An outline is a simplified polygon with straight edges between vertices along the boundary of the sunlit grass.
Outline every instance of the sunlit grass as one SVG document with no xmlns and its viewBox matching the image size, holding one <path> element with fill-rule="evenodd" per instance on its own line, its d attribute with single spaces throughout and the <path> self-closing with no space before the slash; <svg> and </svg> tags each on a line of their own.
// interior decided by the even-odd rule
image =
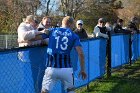
<svg viewBox="0 0 140 93">
<path fill-rule="evenodd" d="M 105 78 L 105 77 L 101 79 L 97 79 L 97 80 L 90 83 L 89 88 L 90 86 L 90 90 L 91 91 L 87 92 L 87 88 L 85 87 L 82 88 L 77 90 L 76 93 L 140 93 L 140 61 L 135 62 L 132 66 L 131 64 L 131 66 L 127 65 L 123 67 L 119 70 L 116 71 L 112 73 L 112 75 L 109 79 Z"/>
</svg>

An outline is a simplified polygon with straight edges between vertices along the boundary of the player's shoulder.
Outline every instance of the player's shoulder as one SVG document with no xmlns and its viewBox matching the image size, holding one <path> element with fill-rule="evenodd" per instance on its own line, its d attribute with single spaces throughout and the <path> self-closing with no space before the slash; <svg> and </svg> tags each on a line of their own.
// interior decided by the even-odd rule
<svg viewBox="0 0 140 93">
<path fill-rule="evenodd" d="M 62 29 L 58 27 L 56 28 L 51 28 L 48 30 L 54 31 L 58 31 L 62 30 Z"/>
<path fill-rule="evenodd" d="M 59 29 L 57 30 L 66 31 L 73 31 L 69 28 L 60 27 L 56 29 Z"/>
<path fill-rule="evenodd" d="M 73 31 L 69 28 L 59 27 L 61 28 L 56 28 L 57 31 L 66 32 L 64 33 L 69 33 L 73 34 Z"/>
<path fill-rule="evenodd" d="M 74 40 L 75 39 L 80 39 L 78 35 L 74 32 L 72 32 Z"/>
</svg>

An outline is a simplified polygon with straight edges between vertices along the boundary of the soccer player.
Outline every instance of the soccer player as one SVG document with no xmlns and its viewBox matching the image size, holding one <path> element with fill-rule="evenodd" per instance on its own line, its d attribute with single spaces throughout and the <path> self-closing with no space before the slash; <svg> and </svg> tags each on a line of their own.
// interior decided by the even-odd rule
<svg viewBox="0 0 140 93">
<path fill-rule="evenodd" d="M 73 47 L 75 47 L 75 48 L 78 53 L 80 61 L 80 65 L 81 69 L 79 73 L 79 75 L 81 75 L 83 80 L 86 79 L 86 75 L 84 63 L 84 57 L 83 50 L 82 50 L 79 38 L 71 29 L 73 28 L 74 24 L 74 19 L 72 17 L 68 16 L 67 16 L 63 18 L 62 23 L 62 27 L 58 28 L 51 29 L 50 32 L 48 29 L 45 33 L 49 35 L 49 42 L 47 52 L 48 56 L 48 60 L 47 67 L 45 71 L 45 73 L 42 84 L 42 89 L 41 93 L 49 93 L 49 92 L 52 88 L 58 79 L 59 80 L 64 84 L 64 87 L 67 92 L 68 93 L 74 93 L 73 76 L 73 71 L 71 62 L 70 57 L 70 53 Z"/>
</svg>

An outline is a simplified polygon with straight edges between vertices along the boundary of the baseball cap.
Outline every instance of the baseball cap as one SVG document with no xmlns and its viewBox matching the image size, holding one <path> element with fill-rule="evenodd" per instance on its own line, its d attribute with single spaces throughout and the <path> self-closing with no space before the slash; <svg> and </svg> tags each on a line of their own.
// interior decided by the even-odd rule
<svg viewBox="0 0 140 93">
<path fill-rule="evenodd" d="M 79 25 L 77 24 L 82 24 L 83 26 L 83 21 L 81 20 L 77 20 L 76 24 Z"/>
</svg>

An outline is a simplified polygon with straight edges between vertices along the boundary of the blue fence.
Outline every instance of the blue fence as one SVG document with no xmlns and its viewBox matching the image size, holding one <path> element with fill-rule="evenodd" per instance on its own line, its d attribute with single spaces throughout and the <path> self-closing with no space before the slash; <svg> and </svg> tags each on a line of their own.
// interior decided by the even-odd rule
<svg viewBox="0 0 140 93">
<path fill-rule="evenodd" d="M 129 46 L 131 45 L 132 56 L 131 58 L 132 62 L 135 62 L 138 58 L 140 55 L 139 56 L 140 52 L 140 46 L 139 48 L 140 42 L 139 40 L 140 36 L 139 34 L 134 34 L 130 36 L 131 35 L 123 34 L 119 34 L 117 35 L 113 35 L 111 39 L 111 57 L 112 61 L 111 65 L 112 63 L 112 68 L 118 67 L 119 66 L 123 66 L 121 65 L 129 63 Z M 131 42 L 129 42 L 129 39 L 131 39 Z"/>
<path fill-rule="evenodd" d="M 39 93 L 41 89 L 42 78 L 43 78 L 45 67 L 47 55 L 46 54 L 47 47 L 45 46 L 41 46 L 43 47 L 35 47 L 25 48 L 21 49 L 21 48 L 3 51 L 0 52 L 0 93 Z M 107 40 L 102 38 L 98 38 L 96 39 L 90 39 L 82 41 L 82 44 L 85 56 L 86 71 L 88 75 L 87 79 L 83 81 L 83 80 L 78 78 L 79 68 L 80 66 L 78 56 L 75 50 L 73 49 L 71 53 L 71 59 L 73 63 L 74 75 L 74 86 L 77 88 L 88 84 L 92 81 L 99 77 L 101 77 L 105 74 L 106 54 L 106 46 Z M 129 40 L 130 36 L 125 34 L 120 34 L 116 35 L 113 35 L 111 39 L 111 52 L 112 68 L 120 66 L 129 62 Z M 139 39 L 140 35 L 135 34 L 131 37 L 132 41 L 132 59 L 136 60 L 140 55 L 140 49 L 139 45 L 140 43 Z M 62 86 L 60 82 L 57 82 L 57 83 L 54 87 L 51 93 L 62 93 L 63 91 L 63 84 Z"/>
<path fill-rule="evenodd" d="M 113 35 L 111 39 L 111 56 L 112 62 L 111 65 L 112 63 L 112 68 L 120 66 L 129 62 L 129 40 L 130 36 L 128 35 L 120 34 L 118 35 Z"/>
</svg>

